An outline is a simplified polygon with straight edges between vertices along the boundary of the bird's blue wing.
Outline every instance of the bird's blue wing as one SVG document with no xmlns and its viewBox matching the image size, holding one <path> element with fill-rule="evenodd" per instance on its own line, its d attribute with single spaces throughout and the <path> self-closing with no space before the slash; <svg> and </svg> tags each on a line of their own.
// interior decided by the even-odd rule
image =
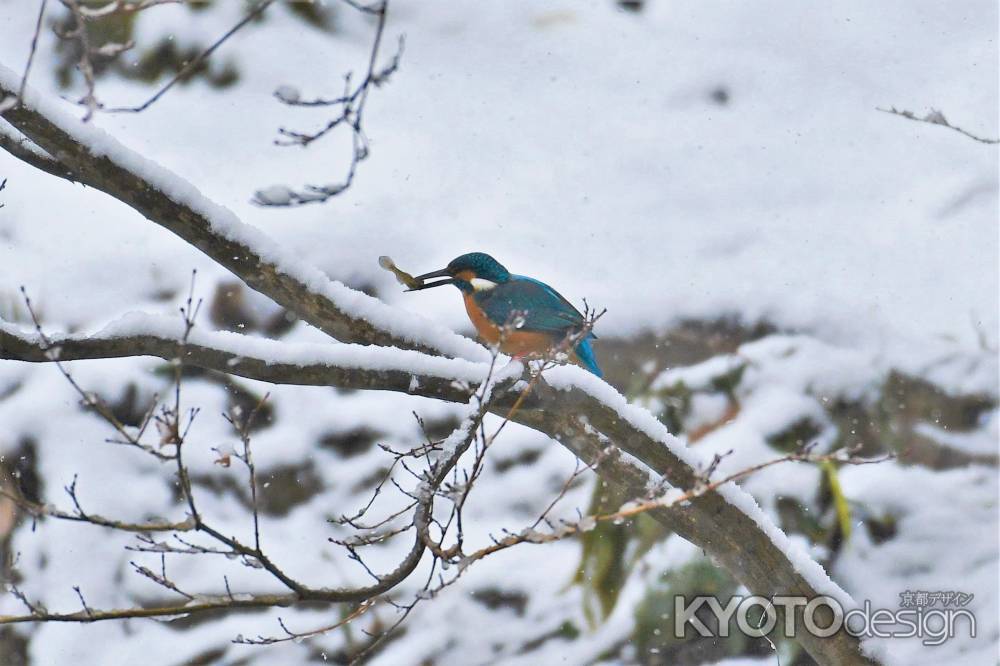
<svg viewBox="0 0 1000 666">
<path fill-rule="evenodd" d="M 598 377 L 603 377 L 603 373 L 598 365 L 589 339 L 583 339 L 576 345 L 575 350 L 577 356 L 583 366 Z"/>
<path fill-rule="evenodd" d="M 474 297 L 477 303 L 491 321 L 501 326 L 513 321 L 515 313 L 520 313 L 525 321 L 519 329 L 551 334 L 556 341 L 579 329 L 584 325 L 584 316 L 568 301 L 551 287 L 535 279 L 513 275 L 511 280 L 488 290 L 477 292 Z M 576 343 L 574 351 L 581 364 L 598 377 L 602 376 L 589 340 L 597 336 L 590 332 Z"/>
<path fill-rule="evenodd" d="M 584 321 L 583 315 L 568 301 L 551 287 L 537 280 L 514 275 L 510 281 L 499 284 L 494 288 L 476 293 L 475 300 L 490 320 L 501 326 L 511 321 L 515 312 L 520 312 L 525 320 L 520 330 L 545 332 L 560 336 L 581 327 Z"/>
</svg>

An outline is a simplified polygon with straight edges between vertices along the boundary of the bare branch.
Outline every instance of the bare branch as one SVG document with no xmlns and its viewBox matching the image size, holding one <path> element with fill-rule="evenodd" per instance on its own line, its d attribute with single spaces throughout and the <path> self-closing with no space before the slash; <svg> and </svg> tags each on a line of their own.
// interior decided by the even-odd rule
<svg viewBox="0 0 1000 666">
<path fill-rule="evenodd" d="M 378 57 L 384 33 L 388 11 L 388 0 L 381 0 L 373 5 L 362 5 L 355 2 L 346 2 L 357 10 L 377 17 L 365 76 L 359 84 L 354 87 L 350 72 L 345 76 L 344 91 L 340 96 L 330 99 L 319 98 L 307 100 L 301 99 L 297 90 L 284 86 L 275 91 L 275 97 L 287 106 L 309 107 L 328 106 L 339 107 L 339 112 L 323 126 L 314 132 L 303 132 L 279 128 L 279 134 L 282 138 L 275 140 L 276 145 L 306 147 L 340 127 L 346 127 L 351 131 L 352 149 L 347 175 L 343 182 L 320 186 L 308 185 L 301 191 L 294 191 L 284 187 L 273 187 L 258 191 L 252 200 L 260 206 L 285 207 L 324 202 L 346 191 L 353 183 L 360 162 L 368 158 L 370 145 L 364 130 L 364 110 L 371 88 L 383 85 L 399 67 L 404 47 L 404 38 L 400 36 L 397 49 L 387 65 L 378 68 Z"/>
<path fill-rule="evenodd" d="M 194 596 L 181 590 L 177 585 L 166 576 L 164 566 L 164 573 L 159 574 L 146 567 L 130 561 L 129 563 L 137 573 L 159 585 L 184 597 L 190 601 L 194 600 Z"/>
<path fill-rule="evenodd" d="M 293 641 L 299 641 L 324 634 L 344 626 L 365 613 L 374 605 L 375 601 L 367 600 L 358 605 L 356 609 L 337 622 L 319 628 L 301 632 L 295 632 L 289 629 L 281 618 L 278 619 L 279 624 L 285 635 L 280 637 L 269 637 L 259 636 L 253 640 L 240 636 L 233 640 L 233 643 L 251 645 L 269 645 L 282 642 Z"/>
<path fill-rule="evenodd" d="M 189 518 L 182 521 L 162 521 L 135 523 L 105 517 L 100 515 L 82 511 L 74 498 L 75 511 L 66 511 L 53 506 L 32 502 L 23 497 L 16 489 L 9 490 L 0 488 L 0 496 L 10 499 L 20 508 L 35 518 L 50 517 L 63 520 L 87 523 L 120 531 L 140 533 L 171 532 L 181 532 L 193 530 L 195 526 L 194 521 Z"/>
<path fill-rule="evenodd" d="M 115 416 L 113 412 L 97 395 L 82 388 L 76 381 L 60 359 L 60 349 L 52 343 L 43 331 L 38 317 L 23 286 L 21 289 L 25 305 L 35 327 L 40 349 L 49 361 L 53 362 L 60 372 L 81 398 L 82 404 L 92 409 L 114 429 L 122 439 L 111 441 L 135 447 L 144 451 L 161 460 L 169 460 L 173 457 L 139 441 L 141 432 L 137 435 L 129 432 L 125 425 Z"/>
<path fill-rule="evenodd" d="M 223 417 L 236 429 L 243 446 L 243 453 L 237 453 L 236 457 L 246 465 L 249 473 L 249 484 L 251 495 L 251 507 L 252 511 L 254 540 L 256 550 L 260 551 L 260 540 L 259 511 L 257 497 L 256 469 L 252 455 L 250 430 L 257 415 L 268 399 L 269 394 L 265 394 L 261 399 L 244 419 L 240 419 L 238 414 L 234 415 L 227 414 Z"/>
<path fill-rule="evenodd" d="M 17 97 L 19 101 L 23 97 L 29 75 L 36 51 L 47 4 L 47 0 L 41 0 L 37 19 L 30 46 L 29 54 L 22 78 Z"/>
<path fill-rule="evenodd" d="M 541 518 L 528 528 L 517 533 L 512 533 L 493 544 L 468 555 L 464 562 L 465 566 L 494 553 L 524 543 L 540 544 L 561 540 L 591 529 L 599 522 L 613 522 L 626 519 L 661 508 L 677 507 L 729 483 L 743 479 L 769 467 L 790 462 L 803 462 L 817 464 L 832 462 L 849 465 L 863 465 L 883 463 L 896 458 L 895 454 L 888 454 L 874 458 L 857 458 L 852 452 L 842 450 L 820 455 L 803 452 L 797 452 L 750 466 L 715 480 L 707 481 L 712 472 L 706 472 L 706 480 L 691 490 L 667 492 L 665 495 L 648 499 L 639 499 L 628 502 L 615 512 L 588 516 L 579 521 L 563 523 L 559 528 L 547 533 L 536 530 Z"/>
<path fill-rule="evenodd" d="M 104 111 L 111 113 L 139 113 L 150 107 L 167 93 L 174 85 L 183 80 L 198 67 L 202 65 L 211 55 L 229 39 L 247 25 L 261 15 L 273 4 L 274 0 L 263 0 L 249 11 L 243 18 L 198 55 L 189 61 L 164 85 L 146 101 L 136 106 L 128 107 L 106 107 Z M 133 12 L 142 10 L 158 4 L 169 4 L 163 1 L 139 3 L 130 5 L 119 2 L 118 5 L 124 5 L 123 11 Z"/>
<path fill-rule="evenodd" d="M 262 594 L 260 595 L 221 595 L 212 597 L 204 596 L 197 597 L 195 601 L 179 605 L 144 608 L 140 607 L 102 610 L 90 608 L 70 613 L 56 613 L 39 608 L 25 615 L 0 615 L 0 625 L 15 624 L 30 622 L 65 622 L 84 623 L 135 618 L 173 617 L 222 610 L 232 611 L 253 608 L 287 607 L 300 601 L 295 594 Z"/>
<path fill-rule="evenodd" d="M 77 595 L 85 612 L 89 617 L 93 618 L 93 611 L 87 604 L 85 599 L 79 586 L 74 586 L 73 588 Z"/>
<path fill-rule="evenodd" d="M 179 82 L 184 80 L 199 67 L 220 47 L 235 34 L 263 13 L 276 0 L 262 0 L 231 28 L 200 53 L 189 61 L 165 84 L 143 103 L 129 107 L 105 107 L 98 99 L 96 93 L 96 75 L 94 65 L 94 57 L 114 57 L 132 48 L 134 44 L 130 41 L 121 44 L 107 43 L 96 46 L 91 43 L 87 26 L 88 22 L 113 16 L 135 14 L 154 7 L 170 4 L 181 4 L 187 0 L 141 0 L 135 3 L 124 0 L 113 0 L 101 6 L 93 7 L 76 0 L 59 0 L 73 17 L 73 27 L 67 31 L 56 31 L 60 39 L 78 42 L 80 54 L 77 67 L 84 79 L 85 93 L 78 103 L 87 108 L 83 120 L 88 122 L 96 111 L 103 111 L 113 113 L 127 112 L 134 113 L 142 112 L 160 99 Z M 43 0 L 31 52 L 33 56 L 42 19 L 45 4 Z M 24 87 L 23 80 L 19 97 L 23 97 Z M 28 77 L 26 68 L 24 80 Z"/>
<path fill-rule="evenodd" d="M 978 136 L 962 128 L 949 123 L 942 112 L 933 108 L 925 116 L 919 116 L 913 112 L 908 110 L 899 110 L 894 107 L 887 109 L 876 106 L 876 110 L 901 117 L 911 120 L 945 127 L 960 133 L 978 142 L 986 144 L 996 144 L 1000 143 L 1000 139 L 994 139 Z"/>
<path fill-rule="evenodd" d="M 65 7 L 69 10 L 74 19 L 74 27 L 66 32 L 56 32 L 61 39 L 76 40 L 80 46 L 80 57 L 77 64 L 77 68 L 83 76 L 85 85 L 85 94 L 78 102 L 87 109 L 83 119 L 86 123 L 91 119 L 94 113 L 101 105 L 96 96 L 96 80 L 92 57 L 97 51 L 91 46 L 86 26 L 86 18 L 83 14 L 78 0 L 60 0 Z M 22 87 L 22 100 L 24 91 Z"/>
</svg>

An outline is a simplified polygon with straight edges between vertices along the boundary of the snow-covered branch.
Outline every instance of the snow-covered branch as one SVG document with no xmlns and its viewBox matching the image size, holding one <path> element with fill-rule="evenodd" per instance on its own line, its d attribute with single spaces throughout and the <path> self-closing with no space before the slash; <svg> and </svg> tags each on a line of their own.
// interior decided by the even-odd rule
<svg viewBox="0 0 1000 666">
<path fill-rule="evenodd" d="M 217 333 L 185 333 L 135 321 L 119 325 L 91 338 L 70 337 L 51 340 L 52 344 L 7 326 L 0 328 L 1 357 L 35 362 L 121 356 L 152 355 L 276 383 L 310 384 L 401 391 L 449 401 L 468 402 L 470 392 L 460 382 L 474 386 L 488 377 L 488 351 L 417 316 L 400 313 L 309 268 L 227 210 L 205 198 L 193 186 L 92 127 L 82 125 L 28 92 L 22 105 L 1 113 L 16 129 L 91 184 L 191 243 L 254 288 L 340 341 L 411 350 L 339 345 L 305 348 Z M 591 466 L 607 481 L 637 498 L 668 486 L 688 491 L 704 483 L 699 460 L 648 411 L 631 404 L 613 388 L 577 367 L 552 367 L 531 389 L 530 399 L 512 410 L 517 392 L 499 392 L 488 408 L 496 414 L 548 434 Z M 764 596 L 832 596 L 851 608 L 851 600 L 801 548 L 793 544 L 767 517 L 751 497 L 730 482 L 693 497 L 685 507 L 661 506 L 647 512 L 705 551 L 753 593 Z M 856 638 L 842 631 L 824 639 L 802 632 L 797 639 L 820 664 L 871 664 Z M 19 82 L 15 73 L 0 67 L 0 94 L 10 95 Z"/>
<path fill-rule="evenodd" d="M 28 139 L 20 134 L 4 120 L 0 119 L 0 148 L 21 161 L 46 173 L 66 179 L 72 182 L 80 182 L 79 178 L 74 175 L 71 171 Z M 0 103 L 3 103 L 2 97 Z"/>
<path fill-rule="evenodd" d="M 50 348 L 36 336 L 7 325 L 0 326 L 0 357 L 37 362 L 147 355 L 168 359 L 182 358 L 185 363 L 274 383 L 310 384 L 365 389 L 391 390 L 465 403 L 471 390 L 488 375 L 488 365 L 433 357 L 413 351 L 346 345 L 290 345 L 228 333 L 193 331 L 184 344 L 176 320 L 131 316 L 90 337 L 52 338 Z M 495 413 L 541 431 L 563 444 L 610 482 L 626 489 L 629 497 L 644 497 L 665 483 L 678 488 L 695 488 L 704 482 L 697 463 L 647 411 L 627 404 L 613 389 L 575 367 L 553 368 L 533 390 L 531 399 L 510 414 L 517 392 L 499 392 L 490 408 Z M 826 594 L 839 598 L 848 607 L 853 603 L 820 568 L 774 527 L 750 497 L 731 484 L 695 496 L 686 507 L 660 506 L 650 509 L 648 514 L 709 552 L 738 579 L 759 595 Z M 836 660 L 822 663 L 866 663 L 854 638 L 844 633 L 828 638 L 800 638 L 813 655 L 837 654 Z"/>
<path fill-rule="evenodd" d="M 79 122 L 54 103 L 39 99 L 29 87 L 19 105 L 3 110 L 0 116 L 48 154 L 54 155 L 86 183 L 125 203 L 152 221 L 173 232 L 258 290 L 337 340 L 423 350 L 451 356 L 488 360 L 488 353 L 481 346 L 418 317 L 396 311 L 377 300 L 330 279 L 317 269 L 301 266 L 301 260 L 252 227 L 241 222 L 232 212 L 204 197 L 195 186 L 121 144 L 101 130 Z M 21 82 L 18 74 L 0 64 L 0 99 L 14 96 Z"/>
<path fill-rule="evenodd" d="M 0 322 L 0 359 L 39 362 L 151 356 L 167 360 L 179 359 L 190 365 L 276 384 L 329 386 L 348 389 L 389 390 L 460 402 L 468 400 L 468 391 L 460 387 L 462 382 L 475 387 L 486 375 L 488 364 L 432 356 L 415 351 L 373 346 L 352 345 L 289 344 L 227 332 L 212 332 L 194 329 L 186 342 L 181 339 L 182 330 L 175 318 L 129 315 L 91 336 L 50 336 L 51 345 L 47 345 L 33 332 L 27 332 L 11 324 Z"/>
</svg>

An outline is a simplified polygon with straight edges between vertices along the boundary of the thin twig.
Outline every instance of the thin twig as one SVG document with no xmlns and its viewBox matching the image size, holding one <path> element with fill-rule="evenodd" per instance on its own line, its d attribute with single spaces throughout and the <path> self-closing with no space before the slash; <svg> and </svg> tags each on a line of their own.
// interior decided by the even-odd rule
<svg viewBox="0 0 1000 666">
<path fill-rule="evenodd" d="M 23 99 L 29 75 L 34 59 L 46 9 L 47 0 L 41 0 L 37 19 L 30 46 L 29 54 L 25 68 L 22 77 L 17 98 L 19 104 Z"/>
<path fill-rule="evenodd" d="M 289 629 L 282 619 L 278 617 L 278 622 L 285 635 L 280 637 L 268 637 L 260 636 L 252 639 L 239 636 L 231 642 L 246 645 L 269 645 L 282 642 L 293 641 L 299 642 L 306 639 L 315 637 L 345 626 L 365 613 L 375 605 L 375 600 L 365 600 L 350 613 L 338 622 L 303 632 L 295 632 Z"/>
<path fill-rule="evenodd" d="M 369 142 L 364 130 L 364 110 L 371 88 L 382 86 L 399 67 L 405 43 L 404 38 L 400 35 L 396 52 L 387 65 L 378 69 L 378 58 L 382 43 L 388 12 L 388 0 L 369 5 L 345 0 L 352 8 L 377 17 L 365 75 L 357 86 L 352 86 L 352 73 L 345 75 L 343 94 L 331 99 L 320 98 L 305 100 L 299 98 L 297 90 L 289 92 L 283 87 L 274 92 L 277 99 L 288 106 L 306 107 L 339 106 L 339 113 L 319 129 L 311 133 L 279 128 L 280 138 L 275 140 L 276 145 L 306 147 L 342 126 L 347 126 L 351 132 L 351 157 L 345 179 L 339 183 L 321 186 L 308 185 L 301 192 L 282 187 L 276 196 L 270 189 L 258 190 L 252 201 L 261 206 L 285 207 L 324 202 L 344 192 L 353 184 L 359 164 L 369 156 Z"/>
<path fill-rule="evenodd" d="M 60 359 L 62 349 L 50 339 L 44 331 L 39 318 L 23 285 L 20 289 L 26 307 L 40 341 L 40 345 L 48 359 L 55 364 L 57 368 L 71 386 L 81 398 L 84 405 L 92 409 L 116 431 L 124 439 L 123 443 L 137 448 L 156 457 L 162 461 L 172 460 L 173 456 L 162 452 L 140 441 L 138 437 L 129 432 L 124 424 L 116 417 L 111 409 L 95 394 L 85 390 L 79 385 Z"/>
<path fill-rule="evenodd" d="M 974 134 L 960 127 L 950 124 L 941 111 L 932 108 L 927 114 L 921 117 L 908 110 L 899 110 L 894 107 L 887 108 L 876 107 L 876 110 L 908 119 L 909 120 L 942 126 L 960 133 L 973 140 L 985 144 L 1000 144 L 1000 139 L 994 139 L 982 137 Z"/>
<path fill-rule="evenodd" d="M 103 18 L 115 14 L 128 14 L 140 12 L 155 6 L 171 4 L 183 4 L 192 0 L 141 0 L 137 2 L 129 2 L 126 0 L 112 0 L 104 5 L 99 7 L 92 7 L 82 6 L 81 10 L 84 16 L 89 20 Z"/>
<path fill-rule="evenodd" d="M 95 111 L 102 107 L 96 96 L 96 81 L 92 58 L 94 51 L 91 45 L 86 25 L 86 19 L 79 4 L 78 0 L 61 0 L 62 4 L 69 10 L 74 19 L 74 27 L 67 32 L 56 32 L 61 39 L 76 39 L 80 46 L 80 56 L 77 66 L 84 79 L 85 87 L 85 94 L 78 102 L 87 109 L 82 121 L 86 122 L 91 119 Z"/>
<path fill-rule="evenodd" d="M 188 62 L 164 85 L 160 89 L 144 102 L 136 106 L 128 107 L 114 107 L 103 109 L 109 113 L 138 113 L 144 111 L 160 99 L 173 87 L 188 76 L 191 72 L 202 64 L 216 50 L 230 38 L 259 16 L 273 4 L 275 0 L 263 0 L 250 11 L 237 23 L 208 47 Z"/>
<path fill-rule="evenodd" d="M 743 479 L 768 467 L 789 462 L 806 462 L 811 463 L 834 462 L 853 465 L 879 464 L 894 459 L 896 454 L 888 454 L 872 459 L 856 458 L 849 454 L 845 457 L 843 450 L 819 456 L 807 453 L 794 453 L 747 467 L 714 481 L 704 482 L 685 492 L 669 492 L 664 496 L 646 500 L 628 502 L 615 512 L 592 515 L 574 523 L 568 522 L 553 532 L 544 533 L 530 528 L 511 534 L 489 546 L 468 555 L 463 563 L 465 567 L 475 561 L 499 551 L 524 543 L 540 544 L 561 540 L 593 528 L 598 522 L 614 522 L 624 520 L 657 509 L 683 505 L 728 483 Z"/>
</svg>

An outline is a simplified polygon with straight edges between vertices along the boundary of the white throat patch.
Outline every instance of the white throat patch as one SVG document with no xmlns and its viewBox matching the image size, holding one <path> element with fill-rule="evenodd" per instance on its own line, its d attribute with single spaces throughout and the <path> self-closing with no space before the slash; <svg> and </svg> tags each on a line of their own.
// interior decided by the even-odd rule
<svg viewBox="0 0 1000 666">
<path fill-rule="evenodd" d="M 470 282 L 474 290 L 478 292 L 481 291 L 486 291 L 492 289 L 497 286 L 497 283 L 486 279 L 480 278 L 473 278 Z"/>
</svg>

